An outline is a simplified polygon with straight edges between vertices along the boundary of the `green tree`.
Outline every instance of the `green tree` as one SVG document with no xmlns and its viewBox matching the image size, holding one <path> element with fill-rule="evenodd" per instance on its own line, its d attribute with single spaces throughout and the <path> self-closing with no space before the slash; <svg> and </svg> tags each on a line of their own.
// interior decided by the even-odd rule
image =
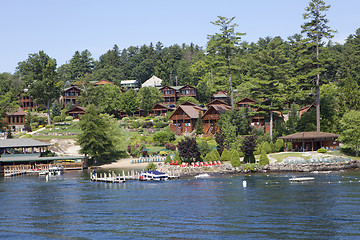
<svg viewBox="0 0 360 240">
<path fill-rule="evenodd" d="M 199 105 L 199 101 L 197 101 L 194 97 L 184 96 L 182 97 L 180 97 L 177 102 L 177 106 L 178 105 L 184 104 L 183 103 L 188 101 L 189 102 L 196 103 L 194 104 Z"/>
<path fill-rule="evenodd" d="M 303 16 L 305 20 L 310 20 L 302 25 L 302 33 L 305 33 L 308 39 L 309 45 L 315 55 L 315 58 L 312 63 L 314 65 L 314 69 L 310 75 L 316 75 L 315 85 L 316 87 L 316 94 L 315 98 L 316 108 L 316 130 L 320 132 L 320 74 L 325 71 L 324 64 L 320 60 L 320 51 L 323 46 L 323 38 L 331 39 L 335 31 L 331 30 L 329 26 L 327 25 L 328 21 L 324 12 L 328 11 L 331 5 L 326 5 L 324 1 L 320 0 L 311 0 L 309 4 L 306 8 L 306 12 Z"/>
<path fill-rule="evenodd" d="M 161 93 L 157 88 L 153 87 L 146 87 L 140 89 L 137 94 L 139 98 L 139 104 L 140 108 L 147 112 L 151 111 L 152 110 L 154 105 L 157 103 L 161 102 L 162 98 L 162 94 Z"/>
<path fill-rule="evenodd" d="M 16 112 L 18 107 L 17 106 L 17 102 L 12 100 L 12 93 L 10 92 L 8 92 L 3 95 L 0 95 L 0 127 L 1 131 L 6 125 L 5 124 L 5 117 L 7 112 Z"/>
<path fill-rule="evenodd" d="M 261 165 L 268 165 L 270 162 L 268 157 L 267 156 L 266 152 L 263 150 L 261 150 L 261 152 L 259 162 Z"/>
<path fill-rule="evenodd" d="M 78 51 L 77 50 L 70 61 L 69 68 L 70 75 L 72 80 L 83 77 L 87 74 L 91 74 L 93 72 L 94 66 L 94 61 L 90 52 L 87 49 L 81 52 Z"/>
<path fill-rule="evenodd" d="M 50 113 L 51 103 L 55 100 L 60 96 L 62 90 L 63 82 L 57 78 L 56 65 L 56 60 L 49 57 L 44 51 L 40 51 L 39 53 L 35 54 L 30 54 L 27 60 L 19 63 L 17 69 L 17 73 L 21 75 L 25 82 L 29 87 L 28 93 L 32 99 L 36 99 L 39 104 L 44 104 L 47 110 L 48 120 L 48 124 L 51 125 L 51 118 Z"/>
<path fill-rule="evenodd" d="M 255 150 L 257 144 L 256 141 L 256 136 L 252 135 L 245 137 L 243 141 L 241 146 L 241 150 L 244 154 L 244 161 L 249 163 L 253 163 L 255 162 L 255 158 L 253 153 Z"/>
<path fill-rule="evenodd" d="M 129 90 L 122 94 L 120 104 L 120 109 L 124 112 L 129 115 L 132 115 L 135 111 L 139 110 L 139 103 L 138 99 L 136 95 L 136 91 L 132 89 Z"/>
<path fill-rule="evenodd" d="M 348 145 L 355 150 L 356 156 L 360 155 L 359 154 L 360 146 L 360 111 L 351 110 L 351 111 L 345 114 L 344 115 L 340 121 L 340 123 L 342 131 L 340 135 L 340 141 Z"/>
<path fill-rule="evenodd" d="M 198 116 L 198 117 L 195 127 L 195 133 L 198 134 L 202 134 L 204 133 L 203 130 L 202 118 L 202 114 L 200 110 Z"/>
<path fill-rule="evenodd" d="M 244 33 L 235 32 L 235 27 L 239 25 L 235 24 L 231 24 L 235 17 L 229 18 L 218 16 L 218 20 L 214 22 L 211 22 L 212 24 L 220 27 L 220 33 L 216 33 L 215 35 L 209 35 L 210 40 L 208 43 L 208 52 L 212 52 L 215 54 L 220 54 L 225 57 L 227 64 L 228 77 L 229 81 L 230 96 L 230 100 L 232 109 L 234 109 L 234 102 L 232 82 L 231 73 L 231 60 L 240 41 L 241 37 Z"/>
<path fill-rule="evenodd" d="M 191 138 L 187 137 L 186 138 L 178 143 L 177 147 L 179 151 L 180 157 L 186 162 L 194 162 L 199 160 L 200 158 L 200 152 L 196 141 L 195 138 Z"/>
<path fill-rule="evenodd" d="M 286 120 L 286 125 L 287 133 L 285 134 L 292 134 L 296 132 L 297 125 L 299 120 L 298 111 L 298 107 L 297 105 L 293 103 L 291 106 L 290 112 L 289 113 L 289 117 L 287 121 Z"/>
</svg>

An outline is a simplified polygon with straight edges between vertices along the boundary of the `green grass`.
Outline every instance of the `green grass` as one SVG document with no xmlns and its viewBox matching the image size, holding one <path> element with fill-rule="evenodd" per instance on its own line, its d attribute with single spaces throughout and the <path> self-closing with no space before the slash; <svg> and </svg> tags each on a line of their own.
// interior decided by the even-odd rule
<svg viewBox="0 0 360 240">
<path fill-rule="evenodd" d="M 73 123 L 69 126 L 56 126 L 52 128 L 49 128 L 43 130 L 38 132 L 38 133 L 42 134 L 53 133 L 77 133 L 77 134 L 81 132 L 79 125 L 75 123 Z M 49 130 L 51 129 L 51 131 Z"/>
</svg>

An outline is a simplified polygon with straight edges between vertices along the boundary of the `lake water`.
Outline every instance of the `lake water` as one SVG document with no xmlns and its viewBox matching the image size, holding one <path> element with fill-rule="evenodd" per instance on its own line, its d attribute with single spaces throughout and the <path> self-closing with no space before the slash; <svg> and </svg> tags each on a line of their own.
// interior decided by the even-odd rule
<svg viewBox="0 0 360 240">
<path fill-rule="evenodd" d="M 214 177 L 207 179 L 183 179 L 164 182 L 146 182 L 130 181 L 119 184 L 90 182 L 88 172 L 67 172 L 62 176 L 51 177 L 47 183 L 44 177 L 34 176 L 23 176 L 0 180 L 0 239 L 360 239 L 360 172 L 338 172 L 326 174 L 258 174 Z M 299 183 L 290 183 L 288 179 L 293 176 L 315 176 L 315 182 Z M 247 188 L 242 187 L 243 179 L 247 181 Z"/>
</svg>

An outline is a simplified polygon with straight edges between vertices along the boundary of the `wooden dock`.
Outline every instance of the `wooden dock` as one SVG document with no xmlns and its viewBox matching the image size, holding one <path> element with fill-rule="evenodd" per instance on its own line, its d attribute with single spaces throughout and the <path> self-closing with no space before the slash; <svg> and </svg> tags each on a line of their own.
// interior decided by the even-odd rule
<svg viewBox="0 0 360 240">
<path fill-rule="evenodd" d="M 113 172 L 108 174 L 106 173 L 100 173 L 98 177 L 98 173 L 90 173 L 90 178 L 92 181 L 99 182 L 119 183 L 122 183 L 126 181 L 125 177 L 124 177 L 119 174 L 117 175 Z"/>
</svg>

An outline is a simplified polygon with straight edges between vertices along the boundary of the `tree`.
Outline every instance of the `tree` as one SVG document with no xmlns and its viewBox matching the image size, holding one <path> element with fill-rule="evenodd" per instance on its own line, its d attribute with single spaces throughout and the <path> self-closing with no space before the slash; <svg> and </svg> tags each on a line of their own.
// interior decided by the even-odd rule
<svg viewBox="0 0 360 240">
<path fill-rule="evenodd" d="M 244 161 L 248 162 L 249 163 L 254 163 L 255 161 L 254 155 L 253 153 L 255 149 L 257 144 L 256 141 L 256 136 L 252 135 L 250 136 L 245 137 L 240 148 L 241 148 L 241 150 L 244 154 Z"/>
<path fill-rule="evenodd" d="M 17 73 L 20 74 L 29 88 L 28 94 L 30 95 L 32 99 L 36 99 L 38 103 L 44 104 L 47 110 L 48 120 L 48 124 L 51 125 L 51 118 L 50 113 L 51 103 L 55 100 L 60 96 L 62 90 L 63 82 L 57 78 L 56 65 L 56 60 L 51 58 L 43 51 L 39 51 L 39 53 L 35 54 L 30 54 L 27 60 L 19 63 L 17 69 Z"/>
<path fill-rule="evenodd" d="M 153 87 L 144 87 L 139 90 L 137 94 L 139 98 L 139 104 L 140 108 L 147 112 L 151 111 L 152 110 L 154 105 L 157 103 L 161 102 L 162 98 L 162 94 L 161 93 L 157 88 Z"/>
<path fill-rule="evenodd" d="M 292 134 L 296 132 L 297 125 L 299 120 L 298 111 L 298 107 L 297 105 L 293 103 L 290 110 L 288 120 L 286 122 L 286 127 L 287 131 L 286 134 Z"/>
<path fill-rule="evenodd" d="M 348 145 L 355 150 L 356 156 L 360 155 L 359 154 L 360 146 L 360 111 L 351 110 L 351 111 L 345 114 L 344 115 L 340 121 L 340 123 L 342 131 L 340 135 L 340 141 Z"/>
<path fill-rule="evenodd" d="M 185 137 L 185 139 L 179 142 L 177 146 L 181 158 L 186 162 L 194 162 L 199 160 L 200 158 L 200 153 L 199 149 L 197 145 L 196 139 L 194 138 Z"/>
<path fill-rule="evenodd" d="M 131 89 L 122 94 L 122 95 L 120 103 L 120 109 L 124 112 L 129 115 L 133 114 L 135 111 L 139 110 L 139 104 L 138 99 L 136 95 L 136 91 L 132 89 Z"/>
<path fill-rule="evenodd" d="M 69 68 L 71 79 L 72 80 L 83 77 L 87 74 L 91 74 L 93 72 L 94 66 L 94 61 L 90 52 L 87 49 L 81 52 L 77 51 L 75 53 L 70 61 Z"/>
<path fill-rule="evenodd" d="M 81 147 L 80 152 L 90 156 L 94 163 L 108 162 L 113 160 L 114 156 L 117 151 L 116 147 L 120 141 L 119 136 L 114 130 L 114 126 L 110 120 L 113 119 L 108 115 L 100 114 L 100 111 L 96 109 L 95 105 L 89 105 L 86 110 L 85 115 L 81 118 L 80 122 L 80 126 L 81 132 L 78 138 L 78 142 Z M 116 129 L 119 129 L 118 125 Z"/>
<path fill-rule="evenodd" d="M 198 134 L 202 134 L 204 133 L 203 130 L 202 118 L 202 114 L 200 110 L 198 116 L 198 117 L 195 127 L 195 133 Z"/>
<path fill-rule="evenodd" d="M 235 24 L 231 24 L 235 17 L 229 18 L 218 16 L 218 20 L 214 22 L 211 22 L 212 24 L 220 27 L 220 33 L 216 33 L 215 35 L 210 35 L 207 37 L 211 40 L 208 43 L 208 52 L 214 52 L 214 54 L 220 54 L 226 58 L 227 64 L 227 68 L 229 81 L 230 95 L 231 106 L 234 110 L 234 101 L 232 84 L 231 71 L 231 59 L 234 54 L 237 45 L 238 45 L 242 35 L 246 35 L 243 33 L 239 33 L 235 32 L 235 27 L 239 25 Z"/>
<path fill-rule="evenodd" d="M 261 152 L 259 162 L 261 165 L 268 165 L 269 163 L 270 162 L 268 157 L 267 156 L 266 152 L 263 150 L 261 150 Z"/>
<path fill-rule="evenodd" d="M 196 103 L 194 104 L 199 105 L 199 101 L 197 101 L 194 97 L 184 96 L 182 97 L 180 97 L 177 102 L 177 106 L 178 105 L 184 104 L 183 103 L 188 101 L 189 102 Z"/>
<path fill-rule="evenodd" d="M 313 64 L 315 68 L 311 74 L 316 74 L 316 94 L 315 98 L 316 106 L 316 130 L 320 132 L 320 73 L 325 71 L 324 66 L 319 60 L 319 56 L 320 50 L 324 44 L 322 41 L 323 38 L 331 39 L 335 31 L 331 30 L 329 26 L 327 25 L 328 21 L 324 12 L 329 10 L 330 5 L 325 5 L 325 2 L 321 0 L 311 0 L 309 4 L 306 8 L 306 13 L 302 15 L 304 19 L 309 21 L 302 25 L 302 33 L 306 34 L 309 42 L 311 43 L 310 47 L 312 48 L 315 55 L 315 60 L 313 60 Z"/>
</svg>

